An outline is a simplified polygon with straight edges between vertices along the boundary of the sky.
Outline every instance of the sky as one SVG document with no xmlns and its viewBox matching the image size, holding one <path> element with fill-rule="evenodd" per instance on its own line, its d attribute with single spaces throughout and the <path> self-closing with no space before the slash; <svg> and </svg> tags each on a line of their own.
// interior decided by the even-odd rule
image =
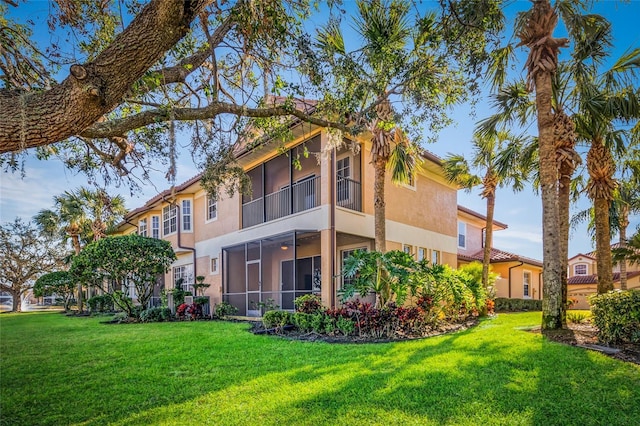
<svg viewBox="0 0 640 426">
<path fill-rule="evenodd" d="M 68 172 L 59 161 L 52 160 L 43 162 L 28 157 L 25 177 L 17 173 L 0 172 L 0 222 L 5 223 L 17 217 L 29 220 L 41 209 L 52 207 L 52 197 L 65 191 L 87 185 L 86 177 Z M 542 260 L 542 207 L 540 197 L 528 185 L 523 191 L 515 194 L 507 189 L 497 189 L 495 219 L 508 225 L 507 229 L 494 233 L 494 247 L 535 259 Z M 468 105 L 456 107 L 450 114 L 456 123 L 442 131 L 436 143 L 426 145 L 425 148 L 443 158 L 449 153 L 470 155 L 474 122 L 492 113 L 487 105 L 487 97 L 483 96 L 475 109 L 475 117 Z M 618 56 L 629 48 L 640 46 L 640 32 L 637 28 L 640 11 L 640 0 L 627 2 L 601 1 L 594 7 L 593 12 L 604 15 L 613 25 L 615 51 L 613 57 Z M 161 191 L 170 187 L 162 171 L 151 174 L 151 183 L 143 186 L 139 192 L 131 194 L 129 188 L 107 188 L 110 193 L 123 195 L 129 209 L 137 208 Z M 595 246 L 584 225 L 572 231 L 569 246 L 569 255 L 591 252 Z M 458 192 L 458 203 L 481 213 L 485 213 L 485 201 L 479 196 L 480 190 L 476 189 L 469 193 L 462 191 Z M 178 164 L 176 182 L 181 183 L 199 172 L 187 155 L 182 155 Z M 515 12 L 528 10 L 531 6 L 529 1 L 513 1 L 508 6 L 507 15 L 513 17 Z M 26 7 L 31 7 L 33 12 L 47 12 L 47 1 L 28 2 Z M 572 214 L 590 207 L 588 201 L 585 197 L 572 208 Z M 627 234 L 632 234 L 640 224 L 640 217 L 634 215 Z M 560 25 L 554 36 L 563 37 L 563 30 Z M 525 75 L 518 68 L 513 75 Z M 42 24 L 37 31 L 46 31 L 46 26 Z M 523 49 L 518 56 L 523 57 L 526 53 Z M 351 2 L 345 0 L 347 9 Z M 35 38 L 45 35 L 36 33 Z M 535 123 L 531 128 L 535 131 Z"/>
</svg>

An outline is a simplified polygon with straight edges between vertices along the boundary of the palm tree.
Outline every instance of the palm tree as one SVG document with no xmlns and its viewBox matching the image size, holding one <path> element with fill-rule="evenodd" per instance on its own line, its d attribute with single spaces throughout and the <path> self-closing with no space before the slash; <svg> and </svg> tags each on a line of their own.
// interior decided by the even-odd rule
<svg viewBox="0 0 640 426">
<path fill-rule="evenodd" d="M 124 199 L 120 196 L 110 197 L 102 188 L 95 191 L 82 187 L 74 191 L 65 191 L 62 195 L 54 196 L 54 208 L 42 210 L 34 217 L 35 221 L 44 233 L 50 236 L 57 236 L 64 240 L 70 239 L 76 256 L 80 253 L 83 245 L 101 238 L 121 220 L 126 212 L 124 205 Z M 77 300 L 79 312 L 83 311 L 83 295 L 82 284 L 78 283 Z"/>
<path fill-rule="evenodd" d="M 517 32 L 517 37 L 521 40 L 519 45 L 526 45 L 530 50 L 525 66 L 527 70 L 527 86 L 530 91 L 535 91 L 538 128 L 539 158 L 539 171 L 543 211 L 543 308 L 542 329 L 557 329 L 563 327 L 564 310 L 562 300 L 562 294 L 559 211 L 557 188 L 558 174 L 556 163 L 556 149 L 554 135 L 554 124 L 552 98 L 553 94 L 552 77 L 556 73 L 560 48 L 567 46 L 569 40 L 552 37 L 559 18 L 548 0 L 534 0 L 532 9 L 527 13 L 522 15 Z"/>
<path fill-rule="evenodd" d="M 619 249 L 625 250 L 627 239 L 626 232 L 629 225 L 629 215 L 640 213 L 640 162 L 636 161 L 637 162 L 625 163 L 625 171 L 632 170 L 631 175 L 626 179 L 618 181 L 618 187 L 616 193 L 614 193 L 614 207 L 618 212 Z M 627 281 L 626 260 L 620 261 L 620 286 L 621 290 L 627 290 Z"/>
<path fill-rule="evenodd" d="M 445 175 L 449 181 L 457 184 L 468 191 L 478 185 L 482 186 L 481 196 L 486 199 L 486 233 L 484 245 L 483 261 L 482 282 L 486 289 L 489 284 L 489 271 L 496 189 L 509 185 L 516 191 L 522 190 L 529 171 L 525 162 L 521 162 L 521 155 L 524 139 L 516 136 L 506 131 L 499 131 L 492 135 L 476 136 L 473 141 L 474 150 L 470 163 L 463 156 L 450 154 L 445 160 L 443 164 Z M 474 174 L 475 169 L 479 174 Z"/>
<path fill-rule="evenodd" d="M 625 142 L 629 136 L 628 130 L 617 128 L 620 123 L 628 123 L 640 117 L 640 103 L 635 85 L 636 71 L 640 65 L 640 47 L 624 55 L 615 63 L 611 69 L 599 75 L 597 63 L 583 66 L 583 73 L 577 81 L 575 92 L 579 103 L 579 111 L 576 115 L 576 131 L 580 139 L 590 144 L 590 148 L 587 154 L 587 169 L 590 177 L 586 189 L 588 196 L 593 200 L 596 237 L 596 251 L 598 275 L 598 293 L 603 293 L 613 289 L 612 257 L 610 248 L 611 232 L 609 215 L 617 183 L 614 177 L 616 170 L 612 150 L 619 155 L 624 152 Z"/>
<path fill-rule="evenodd" d="M 463 100 L 473 92 L 474 85 L 468 83 L 478 77 L 477 72 L 487 60 L 488 32 L 502 29 L 503 15 L 499 8 L 478 10 L 466 4 L 450 3 L 441 8 L 440 15 L 433 12 L 420 13 L 414 20 L 410 18 L 411 4 L 400 0 L 357 0 L 358 13 L 353 27 L 363 42 L 359 49 L 347 52 L 338 19 L 334 17 L 317 32 L 317 57 L 310 55 L 306 65 L 314 76 L 321 76 L 320 89 L 325 95 L 318 109 L 344 114 L 368 130 L 371 136 L 371 160 L 374 170 L 374 202 L 375 250 L 386 251 L 385 176 L 389 167 L 393 170 L 392 181 L 407 181 L 414 173 L 413 167 L 420 151 L 416 137 L 407 137 L 403 131 L 410 130 L 418 123 L 426 123 L 435 131 L 448 122 L 446 108 Z"/>
</svg>

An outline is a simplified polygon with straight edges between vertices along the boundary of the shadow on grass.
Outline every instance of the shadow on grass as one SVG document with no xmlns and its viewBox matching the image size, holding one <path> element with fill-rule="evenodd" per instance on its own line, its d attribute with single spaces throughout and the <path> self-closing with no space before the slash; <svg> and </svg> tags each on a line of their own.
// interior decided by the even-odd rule
<svg viewBox="0 0 640 426">
<path fill-rule="evenodd" d="M 417 341 L 383 344 L 336 345 L 283 340 L 265 336 L 254 336 L 244 331 L 246 324 L 183 323 L 112 326 L 99 326 L 91 320 L 37 321 L 25 327 L 34 334 L 27 339 L 33 347 L 18 355 L 3 355 L 20 340 L 4 338 L 13 325 L 2 323 L 2 417 L 5 424 L 253 424 L 584 424 L 633 424 L 640 416 L 640 369 L 587 351 L 546 341 L 542 336 L 514 329 L 540 321 L 536 314 L 515 314 L 484 321 L 476 328 L 444 336 Z"/>
</svg>

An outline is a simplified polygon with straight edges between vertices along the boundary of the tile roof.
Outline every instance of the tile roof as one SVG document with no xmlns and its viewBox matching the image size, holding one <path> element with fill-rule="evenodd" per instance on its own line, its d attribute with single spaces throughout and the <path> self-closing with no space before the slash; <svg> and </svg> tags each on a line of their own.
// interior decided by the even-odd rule
<svg viewBox="0 0 640 426">
<path fill-rule="evenodd" d="M 526 257 L 494 248 L 492 248 L 490 255 L 490 261 L 493 263 L 505 262 L 514 261 L 518 261 L 532 265 L 542 267 L 543 265 L 541 261 L 534 259 Z M 484 254 L 483 249 L 472 255 L 468 255 L 458 254 L 458 259 L 465 261 L 478 261 L 482 262 Z"/>
<path fill-rule="evenodd" d="M 577 275 L 575 276 L 569 277 L 567 282 L 569 285 L 584 284 L 597 284 L 597 275 Z M 640 271 L 632 271 L 627 273 L 627 279 L 633 278 L 640 275 Z M 620 273 L 616 271 L 613 275 L 613 282 L 617 282 L 620 281 Z"/>
</svg>

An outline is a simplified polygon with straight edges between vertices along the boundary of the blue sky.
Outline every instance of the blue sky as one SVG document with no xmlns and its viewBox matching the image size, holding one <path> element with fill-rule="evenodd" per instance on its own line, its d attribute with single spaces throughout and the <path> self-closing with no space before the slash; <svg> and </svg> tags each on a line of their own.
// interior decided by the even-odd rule
<svg viewBox="0 0 640 426">
<path fill-rule="evenodd" d="M 7 222 L 18 216 L 28 220 L 41 209 L 51 207 L 53 195 L 87 184 L 85 176 L 72 174 L 56 161 L 41 162 L 31 158 L 26 163 L 26 175 L 23 179 L 19 174 L 0 173 L 0 222 Z M 528 187 L 516 194 L 504 189 L 498 190 L 496 201 L 496 219 L 509 225 L 508 229 L 494 233 L 494 247 L 542 260 L 541 203 L 539 196 Z M 469 106 L 458 107 L 451 113 L 456 123 L 440 133 L 439 142 L 427 145 L 427 149 L 442 157 L 446 156 L 448 152 L 465 154 L 469 153 L 475 120 L 486 117 L 490 112 L 484 99 L 476 106 L 476 116 L 472 117 Z M 612 22 L 616 49 L 614 57 L 631 47 L 640 46 L 640 32 L 637 28 L 640 11 L 640 0 L 625 2 L 601 1 L 592 10 L 603 15 Z M 151 184 L 145 186 L 139 193 L 131 194 L 128 188 L 109 188 L 110 193 L 118 193 L 124 196 L 129 209 L 133 209 L 169 186 L 162 171 L 151 175 Z M 593 245 L 584 226 L 572 232 L 569 248 L 570 255 L 592 251 Z M 459 204 L 480 212 L 485 212 L 485 201 L 479 197 L 479 190 L 474 190 L 470 194 L 460 191 L 458 195 Z M 185 181 L 198 172 L 187 154 L 179 159 L 177 182 Z M 516 1 L 509 3 L 507 11 L 510 16 L 530 8 L 530 1 Z M 46 13 L 49 7 L 46 1 L 28 3 L 32 17 L 38 13 Z M 589 207 L 588 201 L 584 199 L 572 208 L 572 213 Z M 629 234 L 640 224 L 640 217 L 632 217 Z M 48 39 L 48 34 L 35 34 L 36 38 Z M 555 36 L 563 36 L 560 26 Z M 40 25 L 41 30 L 46 32 L 46 25 Z M 524 57 L 524 49 L 519 56 Z M 518 68 L 514 74 L 522 72 Z"/>
</svg>

